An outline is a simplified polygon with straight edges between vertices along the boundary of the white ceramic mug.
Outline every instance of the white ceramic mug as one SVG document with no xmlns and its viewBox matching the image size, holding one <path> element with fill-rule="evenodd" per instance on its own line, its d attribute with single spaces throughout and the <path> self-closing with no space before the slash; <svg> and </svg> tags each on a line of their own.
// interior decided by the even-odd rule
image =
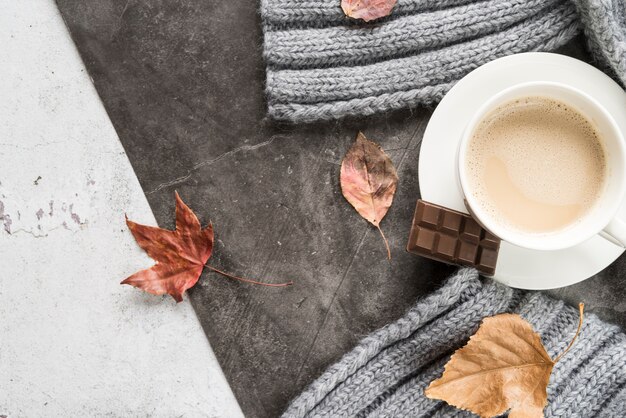
<svg viewBox="0 0 626 418">
<path fill-rule="evenodd" d="M 575 246 L 598 234 L 618 245 L 626 248 L 626 222 L 616 216 L 626 191 L 626 148 L 622 133 L 613 118 L 596 100 L 579 90 L 563 84 L 551 82 L 531 82 L 514 86 L 502 91 L 488 100 L 472 117 L 464 132 L 458 151 L 458 176 L 468 210 L 485 228 L 503 240 L 518 246 L 540 250 L 556 250 Z M 528 96 L 540 96 L 556 99 L 569 105 L 588 118 L 594 123 L 604 147 L 607 159 L 607 177 L 602 193 L 591 210 L 575 223 L 559 231 L 541 234 L 508 229 L 483 210 L 471 188 L 467 173 L 467 146 L 475 130 L 487 114 L 499 106 L 509 101 Z"/>
</svg>

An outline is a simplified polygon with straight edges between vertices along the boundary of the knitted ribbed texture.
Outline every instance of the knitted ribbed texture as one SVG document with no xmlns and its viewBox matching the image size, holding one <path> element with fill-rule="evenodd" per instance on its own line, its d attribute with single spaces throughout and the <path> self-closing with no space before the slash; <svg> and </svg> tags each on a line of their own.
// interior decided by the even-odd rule
<svg viewBox="0 0 626 418">
<path fill-rule="evenodd" d="M 426 398 L 423 393 L 426 386 L 443 372 L 443 368 L 453 351 L 464 345 L 477 328 L 484 317 L 506 312 L 516 312 L 529 321 L 540 335 L 549 354 L 554 358 L 565 349 L 576 331 L 579 311 L 540 293 L 516 290 L 488 280 L 481 280 L 474 269 L 462 269 L 438 290 L 421 300 L 403 317 L 368 336 L 338 362 L 330 367 L 290 404 L 283 417 L 287 418 L 306 417 L 468 417 L 472 414 L 452 408 L 444 403 Z M 587 315 L 580 335 L 575 345 L 555 366 L 548 387 L 549 404 L 545 410 L 545 417 L 626 417 L 626 336 L 617 327 L 603 323 L 593 314 Z"/>
<path fill-rule="evenodd" d="M 621 81 L 622 85 L 626 87 L 626 0 L 574 0 L 579 11 L 589 46 L 595 57 L 608 70 Z"/>
<path fill-rule="evenodd" d="M 346 18 L 339 6 L 341 0 L 261 0 L 261 13 L 265 37 L 264 52 L 267 68 L 266 90 L 269 115 L 275 119 L 302 122 L 339 118 L 350 115 L 367 115 L 394 109 L 437 102 L 461 78 L 473 69 L 496 58 L 519 52 L 553 50 L 570 40 L 580 30 L 575 5 L 569 0 L 399 0 L 390 17 L 366 24 Z M 611 0 L 596 0 L 604 4 Z M 624 0 L 612 0 L 616 4 Z"/>
<path fill-rule="evenodd" d="M 531 51 L 551 51 L 564 44 L 576 34 L 582 21 L 590 48 L 599 63 L 626 86 L 626 0 L 399 0 L 391 16 L 375 22 L 365 23 L 346 18 L 339 6 L 341 0 L 261 0 L 261 12 L 265 36 L 264 51 L 267 67 L 266 89 L 269 115 L 275 119 L 296 122 L 309 122 L 353 115 L 368 115 L 394 109 L 437 102 L 463 76 L 480 65 L 497 58 L 515 53 Z"/>
</svg>

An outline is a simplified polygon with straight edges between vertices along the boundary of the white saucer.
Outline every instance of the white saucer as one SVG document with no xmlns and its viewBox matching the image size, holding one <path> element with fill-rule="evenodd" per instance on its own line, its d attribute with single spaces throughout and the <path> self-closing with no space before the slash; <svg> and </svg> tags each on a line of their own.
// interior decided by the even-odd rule
<svg viewBox="0 0 626 418">
<path fill-rule="evenodd" d="M 467 213 L 463 201 L 462 193 L 456 177 L 456 150 L 464 128 L 477 108 L 492 95 L 515 84 L 532 81 L 555 81 L 573 86 L 585 92 L 603 104 L 612 115 L 624 133 L 626 133 L 626 92 L 615 82 L 599 70 L 583 62 L 563 55 L 547 53 L 523 53 L 495 60 L 473 71 L 457 83 L 444 98 L 433 113 L 424 135 L 419 158 L 419 179 L 421 196 L 425 200 Z M 551 289 L 570 285 L 589 278 L 605 268 L 621 255 L 625 250 L 596 235 L 586 242 L 566 250 L 550 251 L 539 251 L 526 249 L 502 242 L 494 279 L 509 286 L 525 289 Z M 626 204 L 623 202 L 620 212 L 621 219 L 626 219 Z"/>
</svg>

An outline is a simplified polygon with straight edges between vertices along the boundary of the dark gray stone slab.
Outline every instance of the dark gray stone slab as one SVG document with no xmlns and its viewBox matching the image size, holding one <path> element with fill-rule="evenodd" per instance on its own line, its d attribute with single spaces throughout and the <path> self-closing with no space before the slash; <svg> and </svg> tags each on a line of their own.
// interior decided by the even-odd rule
<svg viewBox="0 0 626 418">
<path fill-rule="evenodd" d="M 247 417 L 276 417 L 293 396 L 369 332 L 400 316 L 420 296 L 436 288 L 455 268 L 410 255 L 404 251 L 415 201 L 419 197 L 417 172 L 420 143 L 431 109 L 415 109 L 364 119 L 294 127 L 274 124 L 266 120 L 263 93 L 264 73 L 261 52 L 262 36 L 254 0 L 211 1 L 97 1 L 59 0 L 60 9 L 138 176 L 160 226 L 173 228 L 173 193 L 176 189 L 205 222 L 214 221 L 217 237 L 212 265 L 238 274 L 275 282 L 292 278 L 296 283 L 291 289 L 254 287 L 205 272 L 198 286 L 188 292 L 208 338 Z M 387 262 L 381 237 L 343 200 L 338 184 L 339 162 L 360 128 L 385 148 L 398 168 L 400 183 L 394 204 L 382 225 L 392 248 L 393 260 Z M 624 258 L 596 278 L 555 293 L 573 302 L 586 299 L 590 310 L 625 325 Z M 580 39 L 567 48 L 568 54 L 581 55 Z"/>
</svg>

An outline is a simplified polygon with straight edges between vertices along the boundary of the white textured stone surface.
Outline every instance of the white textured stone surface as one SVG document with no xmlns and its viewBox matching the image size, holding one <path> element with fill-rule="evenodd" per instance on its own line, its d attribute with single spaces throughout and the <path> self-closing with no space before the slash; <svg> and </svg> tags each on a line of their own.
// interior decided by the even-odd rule
<svg viewBox="0 0 626 418">
<path fill-rule="evenodd" d="M 152 263 L 137 246 L 124 224 L 124 212 L 141 223 L 156 224 L 149 206 L 59 14 L 53 0 L 0 0 L 0 417 L 89 417 L 94 416 L 239 417 L 240 411 L 188 301 L 176 305 L 171 298 L 150 296 L 130 287 L 119 285 L 119 280 Z"/>
</svg>

